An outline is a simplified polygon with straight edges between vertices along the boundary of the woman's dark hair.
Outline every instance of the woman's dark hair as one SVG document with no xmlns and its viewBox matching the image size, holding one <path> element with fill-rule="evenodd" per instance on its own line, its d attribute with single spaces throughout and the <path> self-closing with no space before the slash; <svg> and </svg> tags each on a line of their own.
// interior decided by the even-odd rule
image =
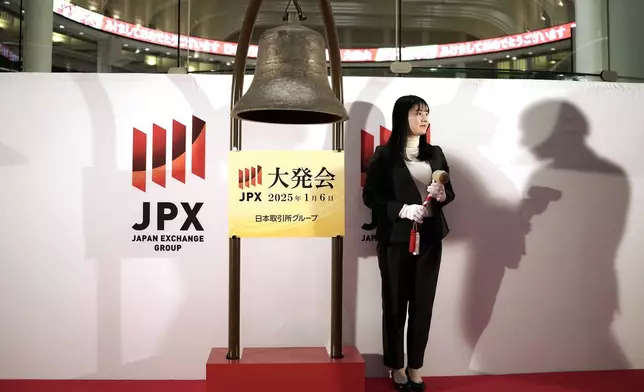
<svg viewBox="0 0 644 392">
<path fill-rule="evenodd" d="M 424 99 L 414 95 L 407 95 L 401 97 L 395 102 L 392 115 L 392 132 L 387 144 L 392 153 L 398 153 L 406 160 L 408 160 L 405 153 L 406 142 L 410 132 L 408 118 L 410 110 L 416 107 L 429 110 L 429 106 Z M 418 159 L 424 161 L 429 160 L 431 154 L 431 150 L 428 145 L 426 135 L 421 135 L 419 142 L 419 152 Z"/>
</svg>

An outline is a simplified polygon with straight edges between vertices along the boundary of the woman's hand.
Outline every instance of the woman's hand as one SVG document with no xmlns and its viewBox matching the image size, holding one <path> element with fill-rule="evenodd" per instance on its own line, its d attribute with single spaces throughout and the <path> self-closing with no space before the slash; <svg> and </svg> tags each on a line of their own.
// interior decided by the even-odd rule
<svg viewBox="0 0 644 392">
<path fill-rule="evenodd" d="M 420 205 L 404 205 L 400 212 L 399 217 L 417 222 L 418 223 L 422 223 L 424 217 L 428 217 L 428 210 L 424 206 Z"/>
<path fill-rule="evenodd" d="M 442 202 L 446 200 L 446 196 L 445 189 L 444 185 L 441 184 L 436 182 L 432 182 L 432 184 L 427 187 L 427 191 L 430 196 L 440 202 Z"/>
</svg>

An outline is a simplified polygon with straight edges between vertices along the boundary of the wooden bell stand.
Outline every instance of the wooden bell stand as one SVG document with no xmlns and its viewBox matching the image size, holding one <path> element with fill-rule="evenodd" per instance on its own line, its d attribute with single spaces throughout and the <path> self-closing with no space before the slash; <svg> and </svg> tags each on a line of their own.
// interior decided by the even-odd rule
<svg viewBox="0 0 644 392">
<path fill-rule="evenodd" d="M 229 238 L 229 325 L 228 348 L 212 348 L 206 365 L 206 392 L 302 391 L 311 392 L 365 392 L 365 362 L 356 347 L 342 347 L 342 302 L 343 236 L 332 237 L 331 353 L 324 347 L 245 348 L 242 358 L 240 347 L 240 237 Z M 242 96 L 245 68 L 251 36 L 262 0 L 251 0 L 246 12 L 239 38 L 232 81 L 231 110 Z M 338 99 L 342 102 L 341 58 L 338 37 L 329 0 L 318 0 L 318 5 L 324 22 L 328 44 L 331 67 L 332 89 Z M 230 132 L 230 151 L 241 151 L 241 120 L 232 117 Z M 333 125 L 333 150 L 344 151 L 344 122 L 338 122 Z"/>
</svg>

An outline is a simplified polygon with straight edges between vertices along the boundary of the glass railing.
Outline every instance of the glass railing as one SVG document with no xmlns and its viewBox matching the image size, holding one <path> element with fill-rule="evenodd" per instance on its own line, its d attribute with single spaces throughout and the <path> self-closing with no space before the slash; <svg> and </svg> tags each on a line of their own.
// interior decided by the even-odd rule
<svg viewBox="0 0 644 392">
<path fill-rule="evenodd" d="M 573 81 L 601 81 L 603 80 L 600 74 L 586 74 L 567 72 L 531 71 L 465 68 L 433 67 L 422 66 L 412 68 L 412 72 L 405 74 L 399 74 L 393 73 L 387 66 L 357 67 L 345 67 L 343 69 L 343 76 L 397 77 L 455 78 L 498 79 L 523 79 Z M 233 74 L 231 70 L 214 70 L 210 71 L 193 71 L 187 73 L 196 74 L 206 74 L 221 75 Z M 626 83 L 644 83 L 644 78 L 632 78 L 618 77 L 617 82 Z M 254 72 L 254 68 L 248 67 L 245 73 L 251 76 Z"/>
</svg>

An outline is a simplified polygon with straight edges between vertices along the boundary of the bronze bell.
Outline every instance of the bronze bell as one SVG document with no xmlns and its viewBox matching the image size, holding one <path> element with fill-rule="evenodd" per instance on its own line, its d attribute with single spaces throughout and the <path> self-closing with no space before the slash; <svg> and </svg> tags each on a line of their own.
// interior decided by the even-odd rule
<svg viewBox="0 0 644 392">
<path fill-rule="evenodd" d="M 319 124 L 332 123 L 348 120 L 348 113 L 329 85 L 327 70 L 324 37 L 317 32 L 304 26 L 293 17 L 287 24 L 265 31 L 260 38 L 255 73 L 248 91 L 234 106 L 231 115 L 239 119 L 258 122 L 282 124 Z"/>
</svg>

